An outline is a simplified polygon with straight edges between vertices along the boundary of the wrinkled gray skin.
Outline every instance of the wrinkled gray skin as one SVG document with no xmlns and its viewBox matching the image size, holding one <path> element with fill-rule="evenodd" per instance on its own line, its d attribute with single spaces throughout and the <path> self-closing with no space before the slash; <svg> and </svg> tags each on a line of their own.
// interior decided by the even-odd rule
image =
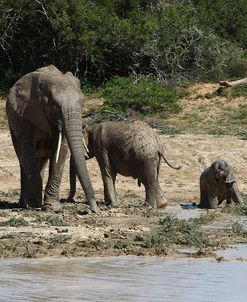
<svg viewBox="0 0 247 302">
<path fill-rule="evenodd" d="M 238 204 L 243 204 L 243 199 L 239 190 L 237 186 L 236 181 L 229 165 L 225 160 L 217 160 L 201 174 L 200 179 L 200 206 L 204 208 L 215 209 L 225 200 L 229 203 L 233 201 Z"/>
<path fill-rule="evenodd" d="M 19 201 L 19 207 L 42 207 L 42 178 L 45 166 L 49 159 L 49 174 L 48 181 L 45 188 L 43 208 L 45 210 L 50 209 L 55 210 L 60 209 L 59 196 L 59 190 L 64 164 L 66 157 L 68 145 L 75 164 L 75 169 L 85 193 L 86 197 L 93 211 L 97 211 L 97 206 L 88 172 L 86 167 L 81 128 L 82 127 L 81 116 L 81 109 L 85 98 L 81 92 L 79 80 L 69 72 L 62 74 L 55 66 L 51 65 L 39 69 L 20 78 L 10 90 L 6 105 L 6 110 L 13 144 L 20 164 L 21 184 L 21 193 Z M 63 134 L 61 150 L 59 154 L 58 162 L 55 160 L 59 131 Z"/>
<path fill-rule="evenodd" d="M 146 204 L 155 208 L 161 208 L 166 206 L 167 202 L 161 189 L 158 181 L 158 177 L 161 158 L 165 160 L 168 165 L 172 167 L 163 156 L 163 148 L 157 136 L 152 128 L 144 122 L 138 121 L 133 122 L 104 122 L 87 127 L 84 131 L 85 141 L 89 152 L 87 157 L 91 158 L 96 157 L 101 171 L 104 188 L 104 197 L 106 204 L 117 207 L 118 203 L 117 194 L 115 188 L 115 182 L 117 173 L 126 176 L 130 176 L 138 180 L 139 187 L 141 183 L 145 186 L 146 196 Z M 68 201 L 72 201 L 75 193 L 76 176 L 73 170 L 73 165 L 71 165 L 71 189 Z M 174 167 L 173 168 L 178 169 L 181 167 Z"/>
</svg>

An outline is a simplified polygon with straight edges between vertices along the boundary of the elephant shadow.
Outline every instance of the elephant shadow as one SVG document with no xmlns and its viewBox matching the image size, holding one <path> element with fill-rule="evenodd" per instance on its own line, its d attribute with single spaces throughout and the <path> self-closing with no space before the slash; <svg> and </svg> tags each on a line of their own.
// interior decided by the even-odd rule
<svg viewBox="0 0 247 302">
<path fill-rule="evenodd" d="M 18 205 L 17 201 L 16 203 L 15 201 L 14 203 L 9 201 L 3 200 L 0 199 L 0 209 L 10 209 L 19 208 Z"/>
</svg>

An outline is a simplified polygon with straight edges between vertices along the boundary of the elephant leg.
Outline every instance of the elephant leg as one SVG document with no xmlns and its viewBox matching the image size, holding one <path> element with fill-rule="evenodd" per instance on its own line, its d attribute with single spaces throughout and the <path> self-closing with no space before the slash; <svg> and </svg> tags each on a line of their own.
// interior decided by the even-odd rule
<svg viewBox="0 0 247 302">
<path fill-rule="evenodd" d="M 138 179 L 142 179 L 141 180 L 145 187 L 146 197 L 146 204 L 154 208 L 163 208 L 168 205 L 167 204 L 168 202 L 163 192 L 157 179 L 157 171 L 155 162 L 153 160 L 150 160 L 140 164 L 142 168 L 139 174 Z"/>
<path fill-rule="evenodd" d="M 214 209 L 218 208 L 219 205 L 219 201 L 217 197 L 213 195 L 211 195 L 210 197 L 209 195 L 208 204 L 208 209 Z"/>
<path fill-rule="evenodd" d="M 209 204 L 209 200 L 208 191 L 206 184 L 200 179 L 200 207 L 203 208 L 208 208 Z"/>
<path fill-rule="evenodd" d="M 72 202 L 74 201 L 74 197 L 76 192 L 76 171 L 75 166 L 71 155 L 70 162 L 70 190 L 69 195 L 67 199 L 67 202 Z"/>
<path fill-rule="evenodd" d="M 99 164 L 101 172 L 103 182 L 104 190 L 104 198 L 105 202 L 107 205 L 111 205 L 113 207 L 117 207 L 118 205 L 118 201 L 117 194 L 115 188 L 116 173 L 114 168 L 113 168 L 111 163 L 107 155 L 106 154 L 101 157 L 98 157 L 97 160 Z"/>
<path fill-rule="evenodd" d="M 39 171 L 39 164 L 37 159 L 35 155 L 35 148 L 30 129 L 25 128 L 26 130 L 25 134 L 21 136 L 17 143 L 17 139 L 14 139 L 16 144 L 17 155 L 19 159 L 20 164 L 21 176 L 21 194 L 19 202 L 19 207 L 26 207 L 27 205 L 30 207 L 38 208 L 42 206 L 42 180 Z"/>
<path fill-rule="evenodd" d="M 106 204 L 111 206 L 113 207 L 117 207 L 118 205 L 118 201 L 117 194 L 115 188 L 115 183 L 113 178 L 108 176 L 109 175 L 102 175 L 103 182 L 104 188 L 104 199 Z"/>
<path fill-rule="evenodd" d="M 146 197 L 146 204 L 154 208 L 163 208 L 168 205 L 167 204 L 168 202 L 164 195 L 164 193 L 161 189 L 159 183 L 156 181 L 152 182 L 148 182 L 148 183 L 143 182 L 145 187 Z"/>
<path fill-rule="evenodd" d="M 52 210 L 56 212 L 61 210 L 61 205 L 59 201 L 60 200 L 59 195 L 59 189 L 62 177 L 65 162 L 68 151 L 67 143 L 66 143 L 65 139 L 63 139 L 61 145 L 60 153 L 59 156 L 57 164 L 56 161 L 56 148 L 55 144 L 52 148 L 52 149 L 49 167 L 49 175 L 47 184 L 45 189 L 44 198 L 44 204 L 42 208 L 44 210 Z"/>
<path fill-rule="evenodd" d="M 156 193 L 155 184 L 153 183 L 147 183 L 143 181 L 145 188 L 146 197 L 145 199 L 146 205 L 150 206 L 154 208 L 157 208 L 157 202 L 155 197 Z"/>
<path fill-rule="evenodd" d="M 14 148 L 17 156 L 19 160 L 20 172 L 21 188 L 20 197 L 18 202 L 18 206 L 21 208 L 27 208 L 27 200 L 25 200 L 25 195 L 24 193 L 25 189 L 25 185 L 27 181 L 26 176 L 24 172 L 24 169 L 21 164 L 20 157 L 20 152 L 18 152 L 18 146 L 16 138 L 10 126 L 10 132 Z"/>
<path fill-rule="evenodd" d="M 28 143 L 24 143 L 22 151 L 22 163 L 21 163 L 23 167 L 22 171 L 22 175 L 21 184 L 23 185 L 24 189 L 24 199 L 26 200 L 29 207 L 34 207 L 38 208 L 42 206 L 42 179 L 40 174 L 38 160 L 36 159 L 34 150 L 30 150 L 30 142 L 26 142 Z"/>
<path fill-rule="evenodd" d="M 217 188 L 215 188 L 215 186 L 208 185 L 202 182 L 200 182 L 200 205 L 202 208 L 215 209 L 218 207 L 218 199 L 216 198 Z"/>
<path fill-rule="evenodd" d="M 156 196 L 157 208 L 163 208 L 167 206 L 168 202 L 163 191 L 160 187 L 160 185 L 158 181 L 156 181 Z"/>
<path fill-rule="evenodd" d="M 28 206 L 28 202 L 25 198 L 25 193 L 24 195 L 25 189 L 26 184 L 27 186 L 27 182 L 26 175 L 22 166 L 21 164 L 20 167 L 20 172 L 21 186 L 21 190 L 20 197 L 18 203 L 18 207 L 23 208 L 27 208 Z"/>
<path fill-rule="evenodd" d="M 230 191 L 231 193 L 231 197 L 235 203 L 240 204 L 244 204 L 244 201 L 242 195 L 239 190 L 236 183 L 233 183 L 232 187 Z"/>
<path fill-rule="evenodd" d="M 25 191 L 28 191 L 24 188 L 27 187 L 29 184 L 26 175 L 24 171 L 24 169 L 21 164 L 20 166 L 21 182 L 21 193 L 20 198 L 18 204 L 19 207 L 22 208 L 27 208 L 28 204 L 28 200 L 26 196 Z M 45 166 L 47 162 L 47 159 L 41 159 L 41 163 L 40 170 L 41 168 L 40 174 L 42 182 L 42 188 L 43 186 L 43 179 L 45 170 Z"/>
</svg>

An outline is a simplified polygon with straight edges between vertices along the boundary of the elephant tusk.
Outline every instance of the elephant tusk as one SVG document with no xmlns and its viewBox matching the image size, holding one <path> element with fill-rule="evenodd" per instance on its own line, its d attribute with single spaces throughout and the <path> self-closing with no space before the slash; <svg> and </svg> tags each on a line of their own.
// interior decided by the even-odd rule
<svg viewBox="0 0 247 302">
<path fill-rule="evenodd" d="M 86 152 L 86 156 L 90 157 L 87 155 L 89 155 L 89 151 L 86 144 L 84 137 L 82 137 L 84 147 Z"/>
<path fill-rule="evenodd" d="M 58 161 L 59 155 L 61 146 L 62 136 L 61 132 L 59 131 L 58 146 L 57 145 L 56 158 L 56 164 Z"/>
</svg>

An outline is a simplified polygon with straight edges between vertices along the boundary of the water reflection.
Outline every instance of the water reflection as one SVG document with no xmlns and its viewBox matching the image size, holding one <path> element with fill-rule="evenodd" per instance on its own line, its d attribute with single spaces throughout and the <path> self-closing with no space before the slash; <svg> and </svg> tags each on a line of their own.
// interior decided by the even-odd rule
<svg viewBox="0 0 247 302">
<path fill-rule="evenodd" d="M 241 302 L 246 301 L 247 293 L 247 262 L 218 262 L 211 260 L 193 259 L 195 260 L 184 259 L 168 260 L 160 258 L 139 257 L 112 257 L 107 258 L 39 259 L 40 260 L 20 259 L 4 260 L 0 261 L 0 301 L 72 301 L 129 301 L 133 302 L 146 301 L 203 301 L 207 302 L 218 301 L 230 302 L 235 301 Z"/>
</svg>

